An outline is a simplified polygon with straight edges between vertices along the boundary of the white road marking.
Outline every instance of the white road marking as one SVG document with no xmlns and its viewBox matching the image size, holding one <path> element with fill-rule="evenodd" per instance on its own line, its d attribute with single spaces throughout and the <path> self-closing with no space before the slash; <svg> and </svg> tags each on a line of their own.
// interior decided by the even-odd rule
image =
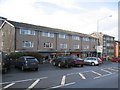
<svg viewBox="0 0 120 90">
<path fill-rule="evenodd" d="M 97 72 L 93 71 L 91 72 L 100 76 L 103 75 Z"/>
<path fill-rule="evenodd" d="M 119 72 L 120 68 L 118 67 L 112 67 L 113 69 L 117 69 Z"/>
<path fill-rule="evenodd" d="M 85 71 L 79 72 L 69 73 L 66 75 L 72 75 L 76 74 L 83 73 L 91 72 L 93 70 L 88 70 L 90 71 Z"/>
<path fill-rule="evenodd" d="M 73 83 L 68 83 L 68 84 L 55 86 L 50 88 L 51 89 L 59 88 L 62 87 L 70 85 L 75 84 L 75 82 L 71 82 Z M 43 90 L 47 90 L 49 89 L 45 89 Z"/>
<path fill-rule="evenodd" d="M 120 69 L 119 67 L 113 67 L 111 68 Z"/>
<path fill-rule="evenodd" d="M 28 89 L 25 90 L 29 90 L 33 88 L 40 80 L 41 79 L 37 79 L 34 83 L 29 86 Z"/>
<path fill-rule="evenodd" d="M 83 78 L 81 79 L 86 79 L 86 77 L 81 73 L 78 74 Z"/>
<path fill-rule="evenodd" d="M 93 71 L 91 70 L 87 71 L 84 71 L 81 73 L 85 73 Z"/>
<path fill-rule="evenodd" d="M 43 78 L 38 78 L 34 79 L 36 78 L 32 79 L 21 80 L 8 82 L 0 83 L 0 84 L 4 84 L 13 83 L 17 83 L 22 82 L 35 80 L 40 79 L 45 79 L 49 77 L 41 77 Z"/>
<path fill-rule="evenodd" d="M 106 72 L 110 74 L 111 74 L 113 73 L 104 69 L 101 69 L 101 70 Z"/>
<path fill-rule="evenodd" d="M 96 77 L 93 78 L 96 79 L 107 76 L 114 74 L 117 74 L 115 72 L 113 73 L 111 73 L 100 76 Z"/>
<path fill-rule="evenodd" d="M 62 85 L 66 84 L 65 83 L 66 76 L 65 75 L 62 77 L 61 84 Z"/>
<path fill-rule="evenodd" d="M 75 73 L 68 73 L 67 76 L 77 74 Z"/>
<path fill-rule="evenodd" d="M 111 68 L 107 68 L 110 70 L 115 71 L 119 71 Z"/>
<path fill-rule="evenodd" d="M 10 84 L 6 85 L 8 86 L 3 87 L 3 89 L 6 89 L 10 87 L 16 83 L 12 83 Z M 0 90 L 2 90 L 1 88 Z"/>
</svg>

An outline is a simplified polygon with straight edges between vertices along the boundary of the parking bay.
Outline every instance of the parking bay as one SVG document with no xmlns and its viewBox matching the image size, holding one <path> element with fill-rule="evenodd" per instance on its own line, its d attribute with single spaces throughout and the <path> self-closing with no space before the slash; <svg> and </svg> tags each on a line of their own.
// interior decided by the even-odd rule
<svg viewBox="0 0 120 90">
<path fill-rule="evenodd" d="M 14 81 L 6 82 L 8 83 L 3 82 L 3 88 L 23 88 L 27 89 L 32 88 L 42 88 L 47 89 L 58 88 L 67 86 L 72 85 L 76 83 L 82 82 L 84 82 L 82 81 L 87 82 L 87 80 L 92 80 L 100 78 L 103 78 L 110 75 L 117 74 L 118 74 L 118 72 L 119 68 L 117 67 L 105 67 L 107 68 L 102 68 L 93 70 L 83 71 L 78 72 L 77 70 L 77 72 L 62 74 L 64 75 L 55 73 L 51 76 L 50 77 L 48 73 L 48 77 L 39 78 L 33 79 L 29 79 Z M 80 67 L 79 69 L 81 69 Z"/>
</svg>

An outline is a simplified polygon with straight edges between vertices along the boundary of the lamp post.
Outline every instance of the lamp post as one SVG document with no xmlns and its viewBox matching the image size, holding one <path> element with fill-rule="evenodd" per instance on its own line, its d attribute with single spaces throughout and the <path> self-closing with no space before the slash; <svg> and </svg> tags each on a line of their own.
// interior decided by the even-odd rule
<svg viewBox="0 0 120 90">
<path fill-rule="evenodd" d="M 102 48 L 100 47 L 99 38 L 99 23 L 100 21 L 105 19 L 109 17 L 112 17 L 112 15 L 108 15 L 110 16 L 106 16 L 102 18 L 97 20 L 97 35 L 98 39 L 97 44 L 97 58 L 98 56 L 98 51 L 99 53 L 98 48 L 98 47 Z M 101 57 L 102 55 L 102 50 L 101 52 Z"/>
<path fill-rule="evenodd" d="M 97 32 L 99 32 L 99 22 L 102 20 L 107 18 L 108 17 L 112 17 L 112 15 L 108 15 L 110 16 L 106 16 L 102 18 L 97 20 Z"/>
</svg>

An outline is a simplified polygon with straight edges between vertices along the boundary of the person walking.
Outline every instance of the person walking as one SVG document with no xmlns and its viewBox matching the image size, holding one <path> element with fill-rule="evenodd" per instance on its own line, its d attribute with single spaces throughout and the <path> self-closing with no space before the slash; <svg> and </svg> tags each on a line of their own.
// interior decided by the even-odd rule
<svg viewBox="0 0 120 90">
<path fill-rule="evenodd" d="M 103 62 L 103 56 L 100 56 L 100 58 Z"/>
</svg>

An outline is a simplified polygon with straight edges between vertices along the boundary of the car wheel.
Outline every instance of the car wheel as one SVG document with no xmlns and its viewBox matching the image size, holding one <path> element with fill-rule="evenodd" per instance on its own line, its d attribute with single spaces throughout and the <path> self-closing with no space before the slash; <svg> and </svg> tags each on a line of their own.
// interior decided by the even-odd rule
<svg viewBox="0 0 120 90">
<path fill-rule="evenodd" d="M 56 66 L 55 62 L 51 63 L 55 66 Z"/>
<path fill-rule="evenodd" d="M 95 66 L 95 63 L 93 62 L 90 64 L 93 66 Z"/>
<path fill-rule="evenodd" d="M 35 68 L 35 71 L 38 71 L 38 68 Z"/>
<path fill-rule="evenodd" d="M 22 65 L 21 70 L 24 71 L 24 67 Z"/>
<path fill-rule="evenodd" d="M 76 65 L 74 62 L 72 66 L 75 67 Z"/>
<path fill-rule="evenodd" d="M 58 67 L 62 68 L 61 67 L 61 63 L 58 63 Z"/>
<path fill-rule="evenodd" d="M 16 64 L 14 67 L 17 68 Z"/>
<path fill-rule="evenodd" d="M 4 73 L 8 72 L 7 71 L 7 68 L 4 68 Z"/>
<path fill-rule="evenodd" d="M 69 68 L 70 67 L 67 63 L 66 66 L 66 68 Z"/>
<path fill-rule="evenodd" d="M 83 67 L 83 64 L 80 66 Z"/>
<path fill-rule="evenodd" d="M 96 65 L 99 66 L 99 64 Z"/>
</svg>

